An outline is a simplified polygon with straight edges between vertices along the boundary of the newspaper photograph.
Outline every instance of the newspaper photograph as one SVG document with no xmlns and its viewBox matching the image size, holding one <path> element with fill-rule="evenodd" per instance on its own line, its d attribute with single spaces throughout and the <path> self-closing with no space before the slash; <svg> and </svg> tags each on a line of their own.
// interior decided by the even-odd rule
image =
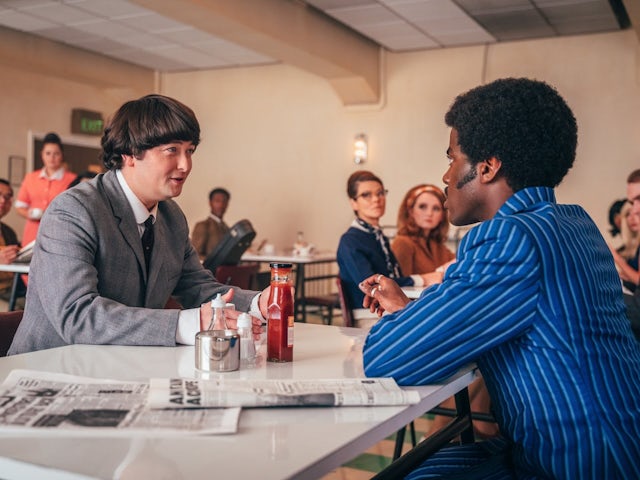
<svg viewBox="0 0 640 480">
<path fill-rule="evenodd" d="M 301 407 L 368 406 L 404 405 L 418 403 L 420 399 L 418 392 L 401 389 L 392 378 L 329 379 L 303 380 L 284 380 L 205 379 L 171 378 L 173 379 L 151 379 L 147 405 L 153 409 L 175 409 L 221 407 L 286 407 L 297 406 Z"/>
<path fill-rule="evenodd" d="M 198 410 L 151 410 L 146 407 L 149 388 L 148 382 L 131 382 L 107 380 L 28 370 L 13 370 L 0 387 L 0 429 L 36 429 L 40 432 L 57 431 L 94 434 L 98 431 L 102 434 L 164 433 L 173 434 L 231 434 L 237 431 L 240 408 L 204 409 Z"/>
</svg>

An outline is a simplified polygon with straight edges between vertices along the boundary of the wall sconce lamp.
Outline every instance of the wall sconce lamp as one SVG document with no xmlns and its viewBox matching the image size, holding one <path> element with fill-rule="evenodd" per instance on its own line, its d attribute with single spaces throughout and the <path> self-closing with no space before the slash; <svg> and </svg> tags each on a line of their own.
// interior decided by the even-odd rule
<svg viewBox="0 0 640 480">
<path fill-rule="evenodd" d="M 364 163 L 368 157 L 368 149 L 367 138 L 366 134 L 360 133 L 355 136 L 354 143 L 354 163 L 359 164 Z"/>
</svg>

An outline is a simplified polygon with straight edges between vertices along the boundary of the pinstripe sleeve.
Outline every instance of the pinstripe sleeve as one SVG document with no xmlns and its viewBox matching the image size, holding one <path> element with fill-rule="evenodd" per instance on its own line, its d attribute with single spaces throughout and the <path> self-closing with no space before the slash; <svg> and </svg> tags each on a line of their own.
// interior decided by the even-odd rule
<svg viewBox="0 0 640 480">
<path fill-rule="evenodd" d="M 539 283 L 540 264 L 535 246 L 525 233 L 512 222 L 504 220 L 494 220 L 480 225 L 468 233 L 461 245 L 458 261 L 449 268 L 442 284 L 427 289 L 420 298 L 400 311 L 382 318 L 371 330 L 364 347 L 364 359 L 365 371 L 368 376 L 392 376 L 399 384 L 410 385 L 426 384 L 443 379 L 488 350 L 518 335 L 527 329 L 535 315 L 536 296 Z"/>
</svg>

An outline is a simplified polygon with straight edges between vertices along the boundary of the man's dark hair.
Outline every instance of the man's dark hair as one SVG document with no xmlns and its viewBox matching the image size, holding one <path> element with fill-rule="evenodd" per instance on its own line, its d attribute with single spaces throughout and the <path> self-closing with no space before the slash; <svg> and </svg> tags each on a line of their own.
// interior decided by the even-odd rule
<svg viewBox="0 0 640 480">
<path fill-rule="evenodd" d="M 564 100 L 553 87 L 543 82 L 524 78 L 506 78 L 475 88 L 458 96 L 445 116 L 445 124 L 457 130 L 459 145 L 472 165 L 494 157 L 502 162 L 501 171 L 510 187 L 515 191 L 532 186 L 556 187 L 574 163 L 577 144 L 577 125 L 574 115 Z"/>
<path fill-rule="evenodd" d="M 122 168 L 123 160 L 121 155 L 131 155 L 141 157 L 144 151 L 161 145 L 176 141 L 188 141 L 198 146 L 200 139 L 200 129 L 199 124 L 194 113 L 190 108 L 176 100 L 162 95 L 152 94 L 123 104 L 108 123 L 101 140 L 102 150 L 102 160 L 107 169 L 113 170 Z"/>
<path fill-rule="evenodd" d="M 627 179 L 627 183 L 640 183 L 640 169 L 636 169 L 630 173 Z"/>
<path fill-rule="evenodd" d="M 9 187 L 11 191 L 12 196 L 13 194 L 13 189 L 10 182 L 7 180 L 3 178 L 0 178 L 0 184 L 3 184 Z"/>
<path fill-rule="evenodd" d="M 209 199 L 210 203 L 216 193 L 217 194 L 221 194 L 225 196 L 227 201 L 231 200 L 230 199 L 230 193 L 225 189 L 221 187 L 217 187 L 210 191 L 209 195 Z"/>
<path fill-rule="evenodd" d="M 64 151 L 63 145 L 61 140 L 59 136 L 55 133 L 54 132 L 50 132 L 45 135 L 45 136 L 43 140 L 43 149 L 45 144 L 53 144 L 58 145 L 61 151 Z"/>
</svg>

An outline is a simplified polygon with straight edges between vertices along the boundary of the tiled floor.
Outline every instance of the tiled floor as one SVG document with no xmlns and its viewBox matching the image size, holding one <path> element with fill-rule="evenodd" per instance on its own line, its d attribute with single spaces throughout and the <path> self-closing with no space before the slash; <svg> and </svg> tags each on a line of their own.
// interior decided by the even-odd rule
<svg viewBox="0 0 640 480">
<path fill-rule="evenodd" d="M 380 471 L 390 464 L 392 460 L 395 443 L 395 435 L 393 435 L 375 445 L 361 455 L 321 478 L 321 480 L 364 480 L 369 479 L 376 473 Z M 414 421 L 416 432 L 416 436 L 418 441 L 430 430 L 432 421 L 430 415 L 426 415 Z M 405 453 L 411 448 L 410 437 L 408 430 L 406 432 L 403 453 Z"/>
</svg>

